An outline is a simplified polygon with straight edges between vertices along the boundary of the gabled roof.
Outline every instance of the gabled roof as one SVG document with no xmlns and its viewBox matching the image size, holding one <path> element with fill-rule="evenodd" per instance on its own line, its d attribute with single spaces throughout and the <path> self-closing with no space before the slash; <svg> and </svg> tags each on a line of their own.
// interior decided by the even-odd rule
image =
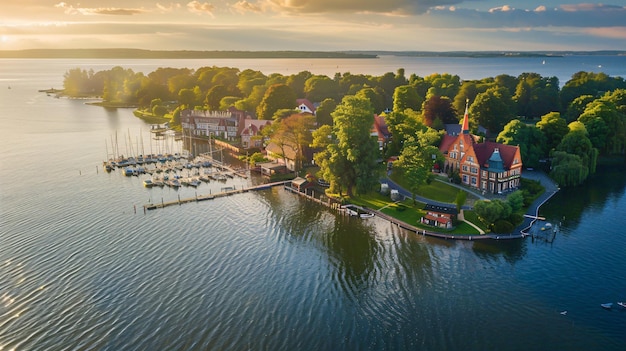
<svg viewBox="0 0 626 351">
<path fill-rule="evenodd" d="M 391 134 L 389 131 L 388 127 L 384 118 L 384 116 L 374 115 L 374 120 L 373 131 L 377 132 L 379 139 L 381 136 L 384 140 L 389 138 Z"/>
<path fill-rule="evenodd" d="M 315 105 L 305 98 L 301 98 L 296 100 L 297 106 L 301 106 L 302 105 L 306 106 L 309 111 L 311 111 L 311 113 L 315 114 L 316 109 Z"/>
<path fill-rule="evenodd" d="M 517 146 L 506 145 L 489 141 L 474 145 L 474 149 L 477 159 L 479 163 L 482 167 L 489 167 L 489 160 L 493 155 L 495 150 L 498 149 L 499 157 L 502 159 L 504 168 L 505 170 L 509 170 L 513 166 L 513 162 L 515 158 L 518 148 Z"/>
<path fill-rule="evenodd" d="M 440 151 L 443 153 L 447 153 L 448 150 L 452 144 L 456 141 L 457 137 L 458 136 L 456 136 L 445 134 L 439 146 Z"/>
</svg>

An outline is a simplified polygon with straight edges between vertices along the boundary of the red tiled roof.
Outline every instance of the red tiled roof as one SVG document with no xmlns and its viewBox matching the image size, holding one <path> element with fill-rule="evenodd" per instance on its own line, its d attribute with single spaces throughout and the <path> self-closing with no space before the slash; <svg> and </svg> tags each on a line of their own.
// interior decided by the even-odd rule
<svg viewBox="0 0 626 351">
<path fill-rule="evenodd" d="M 488 161 L 491 156 L 496 148 L 498 148 L 501 158 L 502 158 L 505 169 L 510 169 L 513 164 L 514 159 L 518 148 L 514 146 L 492 142 L 487 140 L 486 142 L 474 145 L 474 150 L 478 161 L 481 166 L 488 164 Z"/>
<path fill-rule="evenodd" d="M 425 215 L 424 217 L 427 219 L 435 221 L 442 224 L 446 224 L 450 222 L 451 220 L 451 219 L 444 217 L 436 217 L 429 214 Z"/>
<path fill-rule="evenodd" d="M 448 135 L 444 135 L 439 147 L 440 151 L 443 153 L 447 152 L 449 148 L 454 142 L 456 140 L 457 136 Z"/>
</svg>

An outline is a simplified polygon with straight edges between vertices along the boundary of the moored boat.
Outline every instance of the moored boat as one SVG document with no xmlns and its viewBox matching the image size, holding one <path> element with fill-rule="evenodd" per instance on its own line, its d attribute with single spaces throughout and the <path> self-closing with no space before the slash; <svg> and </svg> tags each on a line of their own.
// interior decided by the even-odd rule
<svg viewBox="0 0 626 351">
<path fill-rule="evenodd" d="M 611 309 L 613 305 L 613 303 L 604 303 L 600 305 L 602 306 L 601 307 L 605 309 Z"/>
<path fill-rule="evenodd" d="M 623 307 L 626 308 L 626 302 L 617 302 L 618 305 Z"/>
</svg>

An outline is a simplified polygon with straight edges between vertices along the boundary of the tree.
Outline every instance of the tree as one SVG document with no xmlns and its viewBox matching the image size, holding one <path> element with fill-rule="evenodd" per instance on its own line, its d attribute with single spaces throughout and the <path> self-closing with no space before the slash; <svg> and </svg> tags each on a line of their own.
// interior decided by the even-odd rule
<svg viewBox="0 0 626 351">
<path fill-rule="evenodd" d="M 369 100 L 375 113 L 379 113 L 384 110 L 385 107 L 384 96 L 380 90 L 381 89 L 376 89 L 368 87 L 359 90 L 355 95 L 359 97 L 365 98 Z"/>
<path fill-rule="evenodd" d="M 411 85 L 403 85 L 395 88 L 393 98 L 393 111 L 403 111 L 409 108 L 418 111 L 423 101 L 423 97 L 421 97 L 417 94 L 417 90 Z"/>
<path fill-rule="evenodd" d="M 258 71 L 255 71 L 250 69 L 246 69 L 239 74 L 238 79 L 237 87 L 243 96 L 247 96 L 251 93 L 254 86 L 261 85 L 265 85 L 267 78 L 265 75 Z"/>
<path fill-rule="evenodd" d="M 537 127 L 523 123 L 519 119 L 515 119 L 505 125 L 503 130 L 496 139 L 496 142 L 508 145 L 518 145 L 524 165 L 528 167 L 535 167 L 539 166 L 539 160 L 544 157 L 546 153 L 545 150 L 546 144 L 544 135 Z"/>
<path fill-rule="evenodd" d="M 304 91 L 305 83 L 312 75 L 312 73 L 308 71 L 302 71 L 294 75 L 289 76 L 285 84 L 292 88 L 295 93 L 297 97 L 304 97 L 305 95 Z"/>
<path fill-rule="evenodd" d="M 294 109 L 280 109 L 276 111 L 272 117 L 272 119 L 276 122 L 280 122 L 285 119 L 297 113 L 295 111 Z"/>
<path fill-rule="evenodd" d="M 579 96 L 590 95 L 596 98 L 600 96 L 602 92 L 612 91 L 616 89 L 626 89 L 626 83 L 622 77 L 610 77 L 604 73 L 587 72 L 581 71 L 574 74 L 570 80 L 561 88 L 560 96 L 562 106 L 569 106 L 571 102 Z"/>
<path fill-rule="evenodd" d="M 568 127 L 565 120 L 561 118 L 559 112 L 552 112 L 542 116 L 540 121 L 536 123 L 537 128 L 542 132 L 545 137 L 546 145 L 545 150 L 548 152 L 556 147 L 561 141 L 561 140 L 569 131 Z"/>
<path fill-rule="evenodd" d="M 196 99 L 196 96 L 193 90 L 194 89 L 188 89 L 184 88 L 186 89 L 181 89 L 178 93 L 178 99 L 179 105 L 188 107 L 189 108 L 193 107 Z"/>
<path fill-rule="evenodd" d="M 550 176 L 553 179 L 562 187 L 581 185 L 588 176 L 588 168 L 583 165 L 583 161 L 579 156 L 562 151 L 555 151 L 552 155 L 552 166 Z"/>
<path fill-rule="evenodd" d="M 430 83 L 430 87 L 426 96 L 427 99 L 430 95 L 446 96 L 450 99 L 454 99 L 457 94 L 459 90 L 461 85 L 460 78 L 458 75 L 453 75 L 446 73 L 442 74 L 438 74 L 438 73 L 427 76 L 424 78 L 426 82 Z"/>
<path fill-rule="evenodd" d="M 516 88 L 519 82 L 518 78 L 506 74 L 502 74 L 495 77 L 494 82 L 497 86 L 506 88 L 512 97 L 515 93 Z"/>
<path fill-rule="evenodd" d="M 270 128 L 264 128 L 272 131 L 270 137 L 270 141 L 279 147 L 283 158 L 287 156 L 287 148 L 292 149 L 296 155 L 295 162 L 295 171 L 300 170 L 303 162 L 303 150 L 311 144 L 312 140 L 312 136 L 311 131 L 314 127 L 315 123 L 315 117 L 309 114 L 293 114 L 288 117 L 277 121 L 271 124 Z"/>
<path fill-rule="evenodd" d="M 236 102 L 240 100 L 240 98 L 235 96 L 224 96 L 220 101 L 219 106 L 219 110 L 223 111 L 233 106 L 235 106 Z"/>
<path fill-rule="evenodd" d="M 397 162 L 394 163 L 395 167 L 402 171 L 404 175 L 409 182 L 409 189 L 412 193 L 413 200 L 415 203 L 415 196 L 420 186 L 427 183 L 432 172 L 433 165 L 438 161 L 436 160 L 444 158 L 437 147 L 429 145 L 424 145 L 417 137 L 411 136 L 405 140 L 404 146 Z"/>
<path fill-rule="evenodd" d="M 167 83 L 169 90 L 172 94 L 177 94 L 183 89 L 192 89 L 196 84 L 196 80 L 192 75 L 185 73 L 180 74 L 176 75 L 169 78 Z"/>
<path fill-rule="evenodd" d="M 454 98 L 453 103 L 453 107 L 455 111 L 464 111 L 467 101 L 474 101 L 477 95 L 486 91 L 490 87 L 494 86 L 494 82 L 476 81 L 463 81 L 463 82 L 457 94 Z"/>
<path fill-rule="evenodd" d="M 354 189 L 358 193 L 365 193 L 375 187 L 378 182 L 376 171 L 376 160 L 378 156 L 378 146 L 375 140 L 370 137 L 370 131 L 374 121 L 372 108 L 370 102 L 366 99 L 350 95 L 345 97 L 332 114 L 334 122 L 332 129 L 332 143 L 329 143 L 323 156 L 316 157 L 316 161 L 320 167 L 323 176 L 331 185 L 331 189 L 337 189 L 341 193 L 344 188 L 348 196 L 352 196 Z"/>
<path fill-rule="evenodd" d="M 346 71 L 342 76 L 339 81 L 339 92 L 342 96 L 347 95 L 355 94 L 360 90 L 366 87 L 370 87 L 373 85 L 371 81 L 371 77 L 364 75 L 354 75 Z M 374 110 L 377 111 L 377 109 Z"/>
<path fill-rule="evenodd" d="M 225 97 L 229 95 L 229 91 L 226 86 L 222 85 L 215 85 L 210 89 L 206 95 L 205 102 L 208 110 L 215 111 L 219 109 L 220 105 L 220 101 Z"/>
<path fill-rule="evenodd" d="M 559 89 L 559 83 L 557 77 L 545 78 L 536 73 L 522 73 L 518 78 L 519 83 L 516 88 L 515 95 L 513 99 L 517 104 L 518 115 L 528 118 L 536 118 L 549 112 L 560 110 Z"/>
<path fill-rule="evenodd" d="M 333 99 L 327 98 L 322 101 L 317 108 L 315 116 L 316 116 L 318 126 L 325 125 L 332 125 L 333 123 L 332 119 L 331 114 L 335 109 L 338 103 Z"/>
<path fill-rule="evenodd" d="M 574 130 L 565 135 L 556 149 L 557 151 L 561 151 L 581 157 L 582 166 L 586 169 L 581 176 L 583 180 L 586 179 L 589 174 L 595 173 L 598 152 L 594 147 L 584 131 L 578 130 Z M 566 158 L 561 159 L 553 159 L 552 164 L 553 169 L 558 166 L 560 161 L 570 161 Z"/>
<path fill-rule="evenodd" d="M 387 146 L 387 156 L 396 156 L 401 153 L 405 140 L 411 136 L 415 136 L 418 131 L 426 128 L 421 122 L 421 117 L 418 112 L 410 109 L 402 111 L 394 111 L 386 115 L 385 120 L 392 137 Z"/>
<path fill-rule="evenodd" d="M 506 197 L 507 202 L 511 208 L 512 212 L 514 213 L 522 209 L 524 205 L 524 198 L 523 193 L 521 190 L 517 190 L 510 194 Z"/>
<path fill-rule="evenodd" d="M 296 96 L 291 88 L 284 84 L 277 84 L 269 87 L 266 92 L 257 109 L 257 118 L 263 120 L 270 120 L 276 111 L 280 109 L 294 109 L 296 106 Z"/>
<path fill-rule="evenodd" d="M 567 108 L 564 118 L 565 117 L 567 123 L 577 120 L 584 111 L 587 105 L 591 102 L 595 100 L 595 97 L 591 95 L 583 95 L 574 99 Z"/>
<path fill-rule="evenodd" d="M 464 190 L 462 190 L 458 192 L 455 199 L 455 204 L 458 212 L 460 212 L 466 201 L 468 193 Z"/>
<path fill-rule="evenodd" d="M 586 126 L 590 140 L 594 146 L 606 154 L 614 154 L 619 153 L 623 150 L 626 137 L 626 117 L 618 111 L 617 107 L 610 99 L 601 98 L 588 104 L 583 112 L 578 119 L 581 122 Z"/>
<path fill-rule="evenodd" d="M 488 129 L 490 133 L 497 135 L 503 128 L 506 124 L 512 120 L 514 115 L 513 102 L 509 94 L 507 89 L 499 87 L 493 87 L 482 93 L 478 94 L 475 101 L 471 104 L 469 111 L 471 128 L 475 130 L 480 125 Z"/>
<path fill-rule="evenodd" d="M 428 126 L 434 128 L 434 124 L 440 123 L 441 127 L 435 129 L 443 129 L 443 124 L 454 124 L 458 123 L 457 113 L 452 105 L 452 101 L 447 97 L 443 97 L 436 95 L 430 95 L 424 103 L 422 109 L 423 123 Z"/>
<path fill-rule="evenodd" d="M 500 219 L 506 219 L 511 215 L 512 211 L 511 206 L 507 202 L 497 199 L 489 201 L 481 200 L 476 201 L 473 208 L 475 212 L 481 219 L 490 224 L 492 224 Z"/>
<path fill-rule="evenodd" d="M 320 75 L 314 75 L 307 79 L 304 86 L 304 90 L 305 96 L 309 101 L 314 102 L 319 102 L 327 98 L 331 98 L 336 99 L 338 96 L 338 83 L 326 76 Z"/>
</svg>

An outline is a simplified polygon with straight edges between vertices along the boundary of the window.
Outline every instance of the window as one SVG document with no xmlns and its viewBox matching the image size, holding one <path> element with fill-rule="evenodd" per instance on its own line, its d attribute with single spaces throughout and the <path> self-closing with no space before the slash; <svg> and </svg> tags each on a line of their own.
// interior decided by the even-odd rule
<svg viewBox="0 0 626 351">
<path fill-rule="evenodd" d="M 474 163 L 474 158 L 472 156 L 468 156 L 468 160 L 470 163 Z"/>
<path fill-rule="evenodd" d="M 468 167 L 465 165 L 463 165 L 462 168 L 463 172 L 467 172 L 468 171 Z"/>
<path fill-rule="evenodd" d="M 471 177 L 471 184 L 472 186 L 476 186 L 477 184 L 477 178 L 475 177 Z"/>
<path fill-rule="evenodd" d="M 471 166 L 470 171 L 472 174 L 476 174 L 478 173 L 478 169 L 476 167 L 472 167 Z"/>
<path fill-rule="evenodd" d="M 467 175 L 463 175 L 463 183 L 467 184 L 468 182 L 468 177 Z"/>
</svg>

